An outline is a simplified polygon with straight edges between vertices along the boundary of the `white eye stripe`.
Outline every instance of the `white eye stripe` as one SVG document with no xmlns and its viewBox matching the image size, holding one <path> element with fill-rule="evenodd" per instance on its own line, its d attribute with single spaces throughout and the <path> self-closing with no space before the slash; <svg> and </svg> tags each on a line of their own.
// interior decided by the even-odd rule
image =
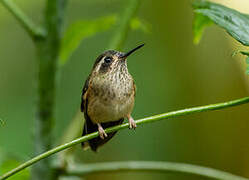
<svg viewBox="0 0 249 180">
<path fill-rule="evenodd" d="M 103 62 L 104 64 L 104 60 L 106 56 L 103 56 L 99 63 L 98 64 L 96 68 L 98 72 L 99 71 L 102 64 Z"/>
</svg>

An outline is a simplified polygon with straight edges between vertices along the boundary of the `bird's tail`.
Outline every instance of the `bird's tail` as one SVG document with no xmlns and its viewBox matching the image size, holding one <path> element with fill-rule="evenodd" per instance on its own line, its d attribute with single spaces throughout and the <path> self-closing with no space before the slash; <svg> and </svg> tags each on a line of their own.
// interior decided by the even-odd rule
<svg viewBox="0 0 249 180">
<path fill-rule="evenodd" d="M 109 141 L 117 132 L 107 133 L 108 136 L 103 139 L 102 139 L 99 137 L 94 138 L 90 140 L 87 142 L 83 142 L 82 145 L 83 148 L 86 149 L 90 146 L 91 149 L 96 152 L 98 148 L 99 147 Z M 82 136 L 98 131 L 98 127 L 97 124 L 93 124 L 91 120 L 86 120 L 84 126 L 84 128 Z M 117 121 L 109 122 L 105 123 L 101 123 L 103 129 L 107 129 L 106 128 L 121 124 L 122 124 L 124 120 L 123 118 Z"/>
</svg>

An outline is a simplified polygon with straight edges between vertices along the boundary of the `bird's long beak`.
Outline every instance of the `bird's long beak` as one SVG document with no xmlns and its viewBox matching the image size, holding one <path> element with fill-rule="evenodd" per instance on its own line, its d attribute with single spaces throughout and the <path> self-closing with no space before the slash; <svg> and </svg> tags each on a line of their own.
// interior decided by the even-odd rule
<svg viewBox="0 0 249 180">
<path fill-rule="evenodd" d="M 134 52 L 144 46 L 146 44 L 142 44 L 140 45 L 126 53 L 120 57 L 118 58 L 122 59 L 125 59 Z"/>
</svg>

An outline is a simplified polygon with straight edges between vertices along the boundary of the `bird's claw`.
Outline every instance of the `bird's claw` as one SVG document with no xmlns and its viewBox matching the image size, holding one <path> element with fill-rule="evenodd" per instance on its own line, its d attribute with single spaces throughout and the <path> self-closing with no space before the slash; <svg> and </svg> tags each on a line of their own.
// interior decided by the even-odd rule
<svg viewBox="0 0 249 180">
<path fill-rule="evenodd" d="M 129 125 L 130 130 L 131 129 L 135 129 L 137 126 L 133 118 L 131 117 L 132 116 L 128 117 Z"/>
<path fill-rule="evenodd" d="M 99 123 L 98 126 L 98 130 L 100 138 L 103 139 L 108 136 L 103 128 Z"/>
</svg>

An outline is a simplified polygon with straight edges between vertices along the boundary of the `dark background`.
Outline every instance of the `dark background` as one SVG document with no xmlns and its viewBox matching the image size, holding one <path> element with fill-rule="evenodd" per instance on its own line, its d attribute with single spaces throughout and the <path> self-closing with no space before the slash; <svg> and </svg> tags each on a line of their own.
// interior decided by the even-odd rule
<svg viewBox="0 0 249 180">
<path fill-rule="evenodd" d="M 125 44 L 124 52 L 141 43 L 146 43 L 145 47 L 129 58 L 128 67 L 137 84 L 137 94 L 133 117 L 137 119 L 156 114 L 189 107 L 227 101 L 248 95 L 248 82 L 242 65 L 240 56 L 232 57 L 231 53 L 241 46 L 222 30 L 216 26 L 208 28 L 199 45 L 194 45 L 192 32 L 193 14 L 190 1 L 161 1 L 144 0 L 139 8 L 138 17 L 150 24 L 150 33 L 145 33 L 139 30 L 131 31 Z M 248 140 L 249 134 L 248 111 L 249 105 L 244 105 L 222 110 L 200 113 L 139 126 L 135 132 L 127 129 L 120 132 L 96 154 L 90 151 L 83 152 L 78 144 L 75 154 L 77 161 L 90 162 L 134 160 L 165 161 L 183 162 L 212 167 L 244 176 L 249 177 L 249 147 Z M 18 158 L 23 161 L 32 157 L 33 142 L 32 132 L 36 86 L 35 80 L 36 72 L 36 64 L 35 49 L 31 40 L 26 33 L 7 10 L 0 6 L 0 118 L 5 121 L 5 125 L 0 127 L 0 150 Z M 56 102 L 56 118 L 54 134 L 54 146 L 58 145 L 63 133 L 69 125 L 79 108 L 80 102 L 81 89 L 96 57 L 109 46 L 109 42 L 113 35 L 113 29 L 84 40 L 68 62 L 59 72 Z M 66 26 L 77 20 L 84 19 L 92 19 L 122 11 L 126 4 L 125 0 L 74 0 L 69 2 L 66 19 Z M 180 174 L 136 173 L 119 173 L 95 175 L 88 176 L 87 179 L 124 179 L 128 178 L 145 179 L 150 179 L 166 177 L 170 179 L 206 179 L 195 176 Z M 41 22 L 44 0 L 23 0 L 16 2 L 25 12 L 35 20 L 37 24 Z M 232 6 L 234 1 L 230 0 L 229 7 L 240 8 L 245 12 L 246 1 L 236 1 L 236 6 Z"/>
</svg>

